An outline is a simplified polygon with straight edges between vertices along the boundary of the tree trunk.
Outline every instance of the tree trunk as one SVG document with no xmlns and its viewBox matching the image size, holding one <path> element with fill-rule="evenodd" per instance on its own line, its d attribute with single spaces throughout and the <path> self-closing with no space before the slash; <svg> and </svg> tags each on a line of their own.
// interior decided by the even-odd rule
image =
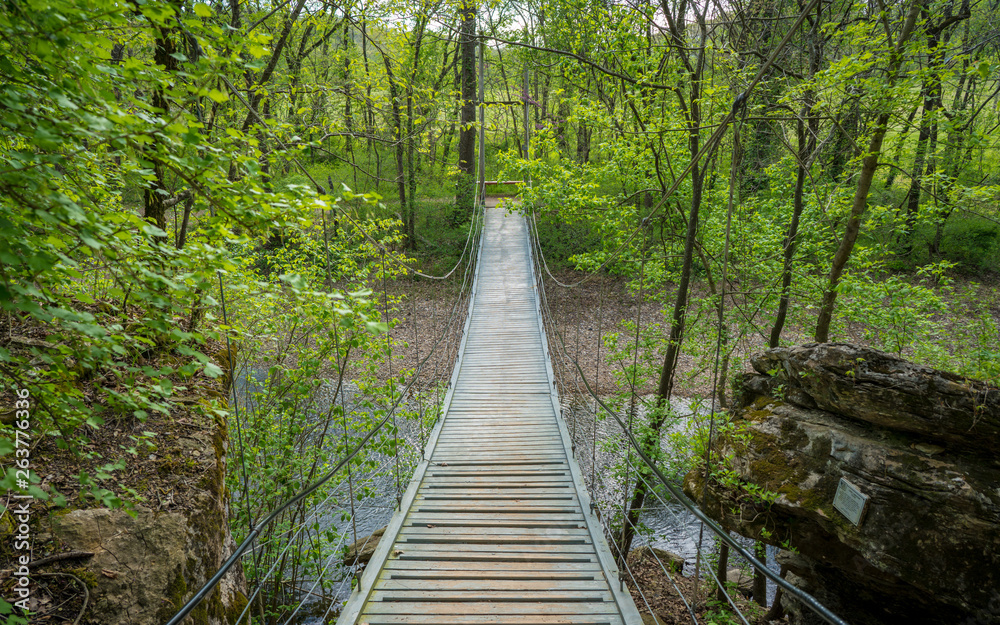
<svg viewBox="0 0 1000 625">
<path fill-rule="evenodd" d="M 143 198 L 144 218 L 164 233 L 153 238 L 161 243 L 166 235 L 166 207 L 164 201 L 170 195 L 166 186 L 166 168 L 158 154 L 158 148 L 154 140 L 143 149 L 144 156 L 151 162 L 154 176 L 145 189 Z M 157 36 L 154 43 L 154 63 L 162 67 L 169 73 L 177 72 L 178 62 L 174 55 L 179 52 L 176 39 L 177 29 L 173 27 L 157 26 Z M 154 113 L 164 120 L 168 118 L 170 111 L 170 104 L 167 94 L 167 87 L 159 82 L 153 91 L 151 104 Z"/>
<path fill-rule="evenodd" d="M 761 570 L 754 569 L 753 592 L 753 599 L 759 605 L 767 607 L 767 579 Z M 755 557 L 763 563 L 767 562 L 766 545 L 758 540 L 755 544 Z"/>
<path fill-rule="evenodd" d="M 891 112 L 883 112 L 877 118 L 875 129 L 864 158 L 850 214 L 843 237 L 834 256 L 823 297 L 814 337 L 816 342 L 827 343 L 840 280 L 854 247 L 860 230 L 861 218 L 866 208 L 869 191 L 878 165 L 878 161 Z M 903 46 L 912 34 L 921 6 L 920 0 L 914 0 L 894 48 L 887 78 L 888 86 L 893 86 L 897 80 L 903 59 Z"/>
<path fill-rule="evenodd" d="M 346 134 L 345 141 L 345 150 L 349 157 L 352 164 L 356 164 L 356 158 L 354 152 L 353 134 L 354 130 L 352 104 L 352 90 L 350 49 L 352 41 L 349 30 L 350 18 L 346 12 L 343 21 L 342 46 L 344 53 L 344 62 L 342 74 L 344 93 L 344 109 L 343 114 Z M 357 171 L 355 166 L 354 171 L 354 183 L 357 187 Z"/>
<path fill-rule="evenodd" d="M 720 544 L 717 568 L 716 574 L 719 585 L 717 588 L 716 599 L 723 604 L 728 604 L 726 584 L 728 579 L 728 567 L 729 553 L 730 549 L 728 544 L 720 540 Z"/>
<path fill-rule="evenodd" d="M 413 45 L 412 67 L 407 86 L 407 173 L 409 180 L 409 194 L 408 203 L 403 207 L 404 221 L 404 232 L 406 236 L 406 247 L 411 250 L 416 248 L 415 221 L 415 202 L 417 183 L 416 179 L 415 156 L 416 147 L 414 137 L 414 85 L 417 79 L 423 36 L 429 18 L 426 14 L 417 17 L 415 28 L 415 41 Z"/>
<path fill-rule="evenodd" d="M 890 189 L 894 186 L 895 180 L 898 174 L 898 168 L 901 158 L 902 149 L 906 142 L 912 123 L 917 111 L 920 107 L 918 105 L 913 107 L 908 116 L 899 135 L 893 154 L 892 162 L 896 166 L 890 170 L 885 183 L 885 189 Z"/>
<path fill-rule="evenodd" d="M 291 30 L 304 6 L 306 0 L 298 0 L 286 20 L 280 36 L 274 46 L 268 63 L 257 82 L 258 86 L 263 85 L 270 81 L 279 59 L 287 43 Z M 248 111 L 242 126 L 242 132 L 246 133 L 254 123 L 256 119 L 252 111 Z M 253 110 L 257 109 L 263 97 L 263 93 L 255 90 L 250 99 L 250 105 Z"/>
<path fill-rule="evenodd" d="M 402 118 L 400 107 L 398 88 L 389 57 L 383 56 L 384 65 L 386 69 L 391 105 L 394 140 L 394 149 L 396 165 L 396 179 L 401 215 L 405 217 L 405 212 L 407 208 L 406 184 L 404 159 L 405 155 Z"/>
<path fill-rule="evenodd" d="M 705 172 L 698 162 L 691 169 L 691 201 L 687 224 L 681 272 L 677 287 L 666 353 L 656 394 L 654 415 L 640 443 L 646 449 L 659 446 L 660 431 L 666 419 L 666 408 L 671 395 L 686 324 L 687 306 L 705 177 Z M 692 160 L 698 154 L 701 144 L 702 121 L 700 103 L 705 57 L 705 44 L 697 50 L 696 58 L 693 65 L 683 57 L 690 88 L 690 95 L 687 103 L 688 149 Z M 648 468 L 639 467 L 632 499 L 619 538 L 618 558 L 623 558 L 627 556 L 648 490 L 648 483 L 652 475 Z M 681 29 L 686 24 L 683 9 L 675 19 L 665 0 L 661 4 L 669 26 L 671 38 L 676 41 L 683 41 Z M 698 24 L 701 31 L 701 42 L 707 41 L 707 26 L 703 14 L 697 14 Z"/>
<path fill-rule="evenodd" d="M 182 221 L 175 245 L 178 250 L 183 249 L 186 242 L 186 239 L 191 211 L 192 211 L 194 200 L 194 195 L 192 194 L 185 201 Z"/>
<path fill-rule="evenodd" d="M 776 317 L 769 336 L 769 348 L 779 347 L 781 334 L 786 320 L 791 294 L 792 268 L 796 249 L 799 223 L 804 207 L 804 187 L 816 150 L 816 139 L 819 129 L 819 120 L 812 110 L 815 103 L 815 94 L 809 88 L 804 95 L 804 101 L 796 127 L 797 131 L 797 171 L 793 199 L 793 211 L 784 242 L 781 292 Z M 808 36 L 810 54 L 808 72 L 809 79 L 813 78 L 820 68 L 822 43 L 819 25 L 822 20 L 822 2 L 817 7 L 817 12 Z"/>
<path fill-rule="evenodd" d="M 476 7 L 473 0 L 463 0 L 459 10 L 462 17 L 460 37 L 461 55 L 461 122 L 458 151 L 458 167 L 461 172 L 457 183 L 456 196 L 456 213 L 451 217 L 454 224 L 462 223 L 470 217 L 474 209 L 476 161 L 475 157 L 476 127 L 475 121 L 477 91 L 476 76 Z"/>
<path fill-rule="evenodd" d="M 785 611 L 782 605 L 781 598 L 782 600 L 783 589 L 779 586 L 776 591 L 774 601 L 769 610 L 764 616 L 761 621 L 765 623 L 783 618 L 785 615 Z M 785 567 L 782 567 L 780 573 L 780 577 L 784 579 L 786 572 Z"/>
<path fill-rule="evenodd" d="M 928 57 L 927 70 L 922 85 L 923 103 L 918 140 L 911 177 L 911 184 L 907 197 L 905 228 L 900 236 L 902 256 L 912 255 L 914 233 L 917 221 L 924 177 L 933 174 L 936 167 L 935 157 L 938 129 L 938 117 L 934 112 L 943 106 L 941 71 L 945 61 L 944 57 L 945 51 L 942 45 L 942 38 L 947 39 L 949 30 L 960 20 L 968 18 L 970 14 L 967 0 L 962 4 L 962 13 L 952 16 L 952 2 L 947 5 L 940 20 L 935 24 L 928 5 L 923 7 L 922 16 L 925 21 L 924 28 L 927 40 Z"/>
</svg>

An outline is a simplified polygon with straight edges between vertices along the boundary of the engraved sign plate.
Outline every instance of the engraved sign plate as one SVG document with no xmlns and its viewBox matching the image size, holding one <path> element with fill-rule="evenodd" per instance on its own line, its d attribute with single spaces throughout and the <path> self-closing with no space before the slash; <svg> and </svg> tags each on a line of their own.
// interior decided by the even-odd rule
<svg viewBox="0 0 1000 625">
<path fill-rule="evenodd" d="M 833 501 L 834 507 L 856 526 L 860 524 L 867 508 L 869 497 L 861 492 L 858 488 L 846 479 L 841 478 Z"/>
</svg>

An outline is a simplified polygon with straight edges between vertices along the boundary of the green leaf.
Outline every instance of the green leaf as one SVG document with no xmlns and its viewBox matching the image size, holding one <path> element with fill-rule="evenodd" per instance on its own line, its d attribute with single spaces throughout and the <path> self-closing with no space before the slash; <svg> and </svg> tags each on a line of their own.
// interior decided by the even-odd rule
<svg viewBox="0 0 1000 625">
<path fill-rule="evenodd" d="M 196 15 L 203 18 L 211 17 L 213 13 L 209 6 L 201 2 L 194 3 L 193 9 Z"/>
<path fill-rule="evenodd" d="M 219 367 L 213 363 L 209 362 L 204 365 L 204 369 L 205 375 L 211 378 L 216 378 L 223 374 L 223 370 Z"/>
</svg>

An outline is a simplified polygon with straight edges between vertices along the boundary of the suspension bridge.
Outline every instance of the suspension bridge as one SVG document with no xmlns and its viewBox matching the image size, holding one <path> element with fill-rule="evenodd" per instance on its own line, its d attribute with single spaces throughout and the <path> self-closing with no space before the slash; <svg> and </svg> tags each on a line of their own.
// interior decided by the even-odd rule
<svg viewBox="0 0 1000 625">
<path fill-rule="evenodd" d="M 430 438 L 423 458 L 373 557 L 337 624 L 456 623 L 524 624 L 529 623 L 630 624 L 643 622 L 633 601 L 620 582 L 619 572 L 590 503 L 559 407 L 533 272 L 525 218 L 488 207 L 466 329 L 442 417 Z"/>
<path fill-rule="evenodd" d="M 628 560 L 615 542 L 614 518 L 626 518 L 629 475 L 645 480 L 651 495 L 668 509 L 665 497 L 680 505 L 698 521 L 711 543 L 725 544 L 758 571 L 830 625 L 847 625 L 813 597 L 786 581 L 704 513 L 656 466 L 618 410 L 608 406 L 594 391 L 567 339 L 547 300 L 545 274 L 556 286 L 572 289 L 549 274 L 532 215 L 508 214 L 488 197 L 485 210 L 475 211 L 461 258 L 447 275 L 422 277 L 442 281 L 454 275 L 461 284 L 447 323 L 428 354 L 417 353 L 418 363 L 405 387 L 397 390 L 371 430 L 350 439 L 346 410 L 342 415 L 345 449 L 332 468 L 251 526 L 247 535 L 210 579 L 173 616 L 166 625 L 180 625 L 253 550 L 263 533 L 290 511 L 299 511 L 295 524 L 268 539 L 281 546 L 271 565 L 251 582 L 246 605 L 234 624 L 263 621 L 291 625 L 308 600 L 320 597 L 321 623 L 339 613 L 338 625 L 445 624 L 462 625 L 638 624 L 644 622 L 624 582 L 636 590 L 645 614 L 655 612 Z M 355 488 L 365 482 L 372 488 L 395 463 L 397 506 L 373 555 L 348 596 L 316 594 L 345 543 L 346 530 L 317 567 L 317 574 L 290 613 L 275 621 L 249 614 L 279 562 L 338 495 L 351 504 L 340 508 L 353 525 L 362 508 L 384 509 L 373 496 L 355 505 Z M 443 398 L 434 390 L 435 414 L 441 415 L 425 443 L 422 413 L 419 443 L 401 438 L 395 415 L 411 392 L 421 406 L 429 391 L 417 383 L 431 374 L 426 363 L 439 351 L 447 359 L 456 352 L 450 383 Z M 694 593 L 684 593 L 674 571 L 657 557 L 656 565 L 675 590 L 696 625 L 700 599 L 717 590 L 743 625 L 751 623 L 731 596 L 725 582 L 705 563 L 700 531 L 693 575 Z M 377 444 L 387 429 L 396 449 L 368 474 L 352 476 L 351 461 Z M 598 441 L 614 443 L 626 470 L 624 484 L 614 485 L 615 476 L 596 470 Z M 589 421 L 589 432 L 565 425 L 555 375 L 560 374 L 558 389 L 572 396 Z M 402 446 L 414 450 L 418 460 L 405 493 L 398 465 Z M 588 485 L 574 456 L 590 461 Z M 309 503 L 308 498 L 324 487 L 329 493 L 322 501 Z M 337 584 L 350 586 L 351 565 Z M 463 330 L 459 313 L 467 306 Z"/>
<path fill-rule="evenodd" d="M 485 210 L 476 210 L 459 263 L 444 276 L 420 276 L 441 281 L 454 275 L 461 284 L 443 333 L 434 341 L 430 354 L 417 354 L 419 362 L 405 387 L 393 393 L 380 421 L 350 442 L 346 411 L 343 415 L 345 451 L 332 468 L 251 526 L 250 531 L 210 579 L 173 616 L 166 625 L 180 625 L 241 562 L 268 529 L 292 509 L 301 515 L 291 527 L 268 539 L 281 541 L 273 563 L 250 584 L 246 605 L 234 624 L 259 622 L 250 612 L 277 565 L 339 493 L 351 504 L 341 508 L 352 525 L 364 506 L 379 508 L 377 496 L 354 503 L 359 480 L 371 486 L 399 460 L 401 446 L 412 448 L 419 459 L 404 493 L 398 463 L 395 469 L 398 505 L 372 557 L 347 598 L 316 593 L 349 535 L 346 531 L 317 566 L 318 573 L 287 618 L 259 621 L 291 625 L 308 600 L 320 597 L 323 623 L 339 612 L 338 625 L 367 624 L 477 625 L 636 624 L 644 622 L 624 582 L 635 589 L 646 614 L 655 611 L 624 554 L 615 551 L 613 519 L 626 517 L 629 474 L 645 480 L 651 494 L 667 509 L 666 497 L 686 508 L 713 542 L 726 544 L 750 565 L 830 625 L 847 624 L 804 591 L 786 581 L 704 513 L 653 463 L 620 413 L 597 396 L 549 305 L 544 274 L 558 287 L 571 288 L 549 274 L 532 215 L 508 214 L 487 196 Z M 448 358 L 456 351 L 450 384 L 443 398 L 434 391 L 435 413 L 441 415 L 425 443 L 422 415 L 419 443 L 400 438 L 395 416 L 403 399 L 413 392 L 421 405 L 427 394 L 417 385 L 436 351 Z M 673 571 L 657 557 L 656 564 L 684 604 L 694 625 L 698 625 L 699 583 L 704 577 L 705 593 L 719 591 L 743 625 L 751 624 L 705 559 L 699 532 L 693 596 L 683 591 Z M 396 450 L 369 474 L 352 476 L 351 461 L 374 445 L 388 429 Z M 598 441 L 615 443 L 626 470 L 624 485 L 614 485 L 615 477 L 596 470 Z M 588 432 L 565 426 L 555 374 L 560 373 L 558 388 L 571 395 L 590 421 Z M 589 487 L 574 456 L 589 461 Z M 308 504 L 308 498 L 324 487 L 330 492 L 322 501 Z M 468 305 L 460 341 L 449 340 L 462 326 L 459 313 Z M 339 583 L 350 588 L 350 566 Z M 598 413 L 606 419 L 599 429 Z"/>
</svg>

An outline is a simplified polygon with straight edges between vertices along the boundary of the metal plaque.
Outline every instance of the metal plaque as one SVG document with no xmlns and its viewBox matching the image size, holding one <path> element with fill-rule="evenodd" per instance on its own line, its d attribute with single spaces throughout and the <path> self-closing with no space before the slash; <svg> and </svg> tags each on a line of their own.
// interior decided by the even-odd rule
<svg viewBox="0 0 1000 625">
<path fill-rule="evenodd" d="M 860 525 L 867 508 L 869 497 L 861 492 L 858 488 L 846 479 L 841 478 L 833 501 L 834 507 L 856 526 Z"/>
</svg>

